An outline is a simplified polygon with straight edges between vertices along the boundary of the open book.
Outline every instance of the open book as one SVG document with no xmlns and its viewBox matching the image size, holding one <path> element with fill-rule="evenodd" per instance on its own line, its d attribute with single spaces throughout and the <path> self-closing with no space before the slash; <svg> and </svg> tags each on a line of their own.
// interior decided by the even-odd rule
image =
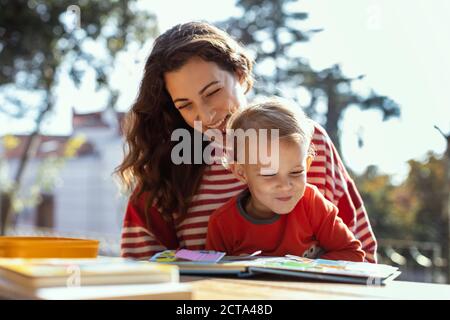
<svg viewBox="0 0 450 320">
<path fill-rule="evenodd" d="M 174 264 L 178 266 L 181 274 L 212 275 L 235 275 L 243 277 L 266 273 L 290 276 L 312 280 L 374 285 L 382 285 L 395 278 L 400 274 L 398 268 L 387 265 L 357 262 L 339 261 L 319 259 L 310 259 L 288 255 L 284 257 L 265 257 L 255 256 L 241 257 L 225 256 L 217 261 L 194 261 L 186 259 L 181 259 L 176 256 L 176 251 L 172 250 L 167 250 L 153 256 L 150 261 L 168 264 Z M 218 253 L 207 251 L 196 251 L 208 255 L 213 255 Z"/>
</svg>

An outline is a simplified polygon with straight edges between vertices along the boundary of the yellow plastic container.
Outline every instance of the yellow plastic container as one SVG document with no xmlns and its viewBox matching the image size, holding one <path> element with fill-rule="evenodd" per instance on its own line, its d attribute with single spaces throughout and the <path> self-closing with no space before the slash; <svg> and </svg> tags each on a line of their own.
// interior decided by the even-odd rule
<svg viewBox="0 0 450 320">
<path fill-rule="evenodd" d="M 99 241 L 95 240 L 49 237 L 0 237 L 0 257 L 7 258 L 96 258 L 98 254 Z"/>
</svg>

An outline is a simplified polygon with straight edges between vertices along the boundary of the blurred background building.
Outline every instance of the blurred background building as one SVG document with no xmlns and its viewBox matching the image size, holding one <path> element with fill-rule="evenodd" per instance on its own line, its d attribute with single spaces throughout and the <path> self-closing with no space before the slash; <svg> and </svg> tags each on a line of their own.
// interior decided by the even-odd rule
<svg viewBox="0 0 450 320">
<path fill-rule="evenodd" d="M 98 238 L 102 239 L 102 253 L 110 255 L 120 255 L 119 245 L 122 223 L 127 199 L 125 195 L 120 194 L 118 186 L 114 181 L 112 173 L 123 155 L 123 142 L 120 124 L 124 114 L 110 110 L 81 114 L 73 113 L 73 132 L 71 136 L 55 136 L 39 135 L 35 155 L 28 164 L 28 168 L 22 182 L 24 191 L 33 183 L 42 159 L 52 157 L 63 157 L 69 140 L 75 136 L 83 140 L 72 157 L 65 162 L 58 175 L 56 186 L 51 192 L 42 192 L 36 206 L 28 207 L 15 217 L 14 222 L 15 228 L 9 231 L 15 234 L 28 234 L 32 233 L 52 235 L 56 234 Z M 17 147 L 6 150 L 5 156 L 12 171 L 17 170 L 18 163 L 28 136 L 18 135 Z"/>
</svg>

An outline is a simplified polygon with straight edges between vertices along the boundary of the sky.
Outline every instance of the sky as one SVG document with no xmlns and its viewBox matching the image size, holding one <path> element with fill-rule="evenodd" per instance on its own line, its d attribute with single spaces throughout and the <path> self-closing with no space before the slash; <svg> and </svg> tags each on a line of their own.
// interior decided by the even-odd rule
<svg viewBox="0 0 450 320">
<path fill-rule="evenodd" d="M 342 133 L 342 155 L 346 164 L 359 174 L 369 165 L 377 165 L 381 171 L 393 175 L 394 181 L 400 182 L 408 172 L 406 162 L 410 159 L 423 160 L 429 150 L 442 154 L 445 150 L 445 141 L 433 125 L 438 125 L 445 133 L 450 133 L 450 43 L 450 2 L 445 0 L 424 1 L 389 0 L 301 0 L 291 5 L 310 14 L 309 18 L 302 24 L 302 28 L 324 28 L 308 42 L 298 46 L 302 56 L 307 58 L 313 67 L 319 69 L 339 63 L 347 76 L 365 75 L 364 79 L 354 83 L 353 89 L 366 93 L 371 89 L 396 101 L 401 106 L 401 117 L 383 122 L 380 111 L 362 111 L 355 107 L 348 108 L 341 123 Z M 235 7 L 235 0 L 208 1 L 204 0 L 181 1 L 177 0 L 140 0 L 138 7 L 157 13 L 161 33 L 176 24 L 193 20 L 222 21 L 233 15 L 240 15 L 241 10 Z M 84 80 L 82 88 L 76 88 L 65 78 L 60 79 L 61 83 L 57 90 L 57 111 L 44 127 L 44 132 L 51 134 L 70 134 L 70 116 L 72 107 L 81 112 L 101 110 L 105 105 L 105 93 L 95 93 L 93 75 Z M 112 74 L 112 82 L 122 93 L 117 105 L 124 111 L 128 109 L 136 95 L 146 57 L 151 49 L 151 41 L 140 47 L 132 47 L 118 58 L 117 68 Z M 32 122 L 14 122 L 0 117 L 0 135 L 6 132 L 18 132 L 30 130 Z M 19 93 L 31 103 L 38 98 L 25 93 Z M 363 147 L 358 147 L 357 139 L 359 133 L 365 141 Z"/>
</svg>

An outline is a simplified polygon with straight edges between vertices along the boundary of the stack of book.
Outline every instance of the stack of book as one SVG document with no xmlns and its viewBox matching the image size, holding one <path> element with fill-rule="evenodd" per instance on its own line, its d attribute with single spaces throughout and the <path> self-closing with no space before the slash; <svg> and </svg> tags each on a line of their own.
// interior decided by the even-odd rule
<svg viewBox="0 0 450 320">
<path fill-rule="evenodd" d="M 191 299 L 190 285 L 179 283 L 179 270 L 177 266 L 135 261 L 118 258 L 109 258 L 103 257 L 96 259 L 34 259 L 12 258 L 0 258 L 0 298 L 15 299 L 150 299 Z"/>
</svg>

